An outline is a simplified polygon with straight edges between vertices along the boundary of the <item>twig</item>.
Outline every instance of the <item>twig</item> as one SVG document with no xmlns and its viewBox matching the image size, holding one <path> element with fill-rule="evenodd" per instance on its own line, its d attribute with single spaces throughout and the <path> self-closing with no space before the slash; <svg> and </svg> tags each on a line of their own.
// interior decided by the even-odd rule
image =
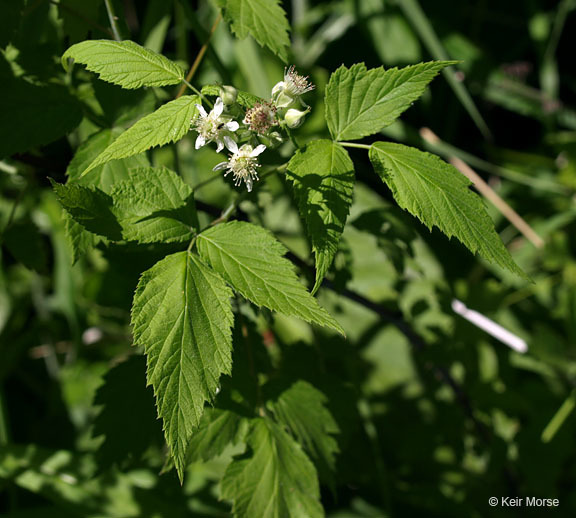
<svg viewBox="0 0 576 518">
<path fill-rule="evenodd" d="M 471 181 L 476 189 L 498 209 L 510 223 L 530 241 L 535 247 L 540 248 L 544 247 L 544 242 L 519 214 L 488 185 L 474 170 L 458 157 L 449 157 L 450 163 Z M 420 132 L 423 139 L 433 144 L 440 139 L 428 128 L 423 128 Z"/>
<path fill-rule="evenodd" d="M 185 79 L 184 84 L 180 88 L 176 96 L 176 100 L 177 99 L 182 96 L 184 92 L 187 85 L 190 86 L 190 82 L 197 70 L 205 54 L 211 39 L 219 24 L 221 20 L 221 14 L 219 13 L 204 44 L 203 44 L 194 61 Z"/>
<path fill-rule="evenodd" d="M 117 41 L 121 41 L 122 39 L 119 32 L 117 24 L 117 18 L 115 15 L 113 7 L 110 0 L 104 0 L 107 12 L 111 27 L 114 39 Z"/>
</svg>

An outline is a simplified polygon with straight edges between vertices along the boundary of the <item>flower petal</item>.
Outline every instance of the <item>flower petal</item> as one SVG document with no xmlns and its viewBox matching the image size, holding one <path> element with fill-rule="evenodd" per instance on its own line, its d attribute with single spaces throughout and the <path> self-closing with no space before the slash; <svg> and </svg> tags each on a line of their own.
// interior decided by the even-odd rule
<svg viewBox="0 0 576 518">
<path fill-rule="evenodd" d="M 195 104 L 196 107 L 202 118 L 206 118 L 208 114 L 207 113 L 203 106 L 199 104 Z"/>
<path fill-rule="evenodd" d="M 238 148 L 237 144 L 233 139 L 228 136 L 224 136 L 223 138 L 225 145 L 232 153 L 236 153 L 238 152 Z"/>
<path fill-rule="evenodd" d="M 216 140 L 217 144 L 217 147 L 216 152 L 218 153 L 223 149 L 224 145 L 222 141 L 223 140 L 218 139 Z"/>
<path fill-rule="evenodd" d="M 251 177 L 247 177 L 246 179 L 245 177 L 245 181 L 246 187 L 248 192 L 251 192 L 253 184 L 253 181 Z"/>
<path fill-rule="evenodd" d="M 250 154 L 251 157 L 255 157 L 261 154 L 266 148 L 266 146 L 262 144 L 261 144 L 257 146 Z"/>
<path fill-rule="evenodd" d="M 213 169 L 213 171 L 216 171 L 226 169 L 228 165 L 228 164 L 227 160 L 226 162 L 222 162 L 216 165 Z"/>
<path fill-rule="evenodd" d="M 239 126 L 238 122 L 234 121 L 232 121 L 225 124 L 225 128 L 233 132 L 237 130 L 238 130 Z"/>
<path fill-rule="evenodd" d="M 199 134 L 195 142 L 195 149 L 198 149 L 206 144 L 206 141 L 204 136 Z"/>
<path fill-rule="evenodd" d="M 219 117 L 222 113 L 224 108 L 223 100 L 219 96 L 216 100 L 212 113 L 215 118 Z"/>
</svg>

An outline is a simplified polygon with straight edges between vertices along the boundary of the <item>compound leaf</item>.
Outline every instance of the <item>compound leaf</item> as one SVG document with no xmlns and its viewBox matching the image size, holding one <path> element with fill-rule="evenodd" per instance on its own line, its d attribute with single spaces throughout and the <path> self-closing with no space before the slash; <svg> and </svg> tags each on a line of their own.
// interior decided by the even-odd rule
<svg viewBox="0 0 576 518">
<path fill-rule="evenodd" d="M 342 66 L 332 74 L 325 91 L 325 115 L 330 132 L 335 140 L 358 139 L 376 133 L 396 120 L 400 114 L 410 107 L 413 102 L 421 96 L 429 82 L 444 68 L 457 62 L 454 61 L 433 61 L 399 69 L 393 68 L 386 70 L 382 67 L 368 70 L 363 63 L 356 64 L 349 68 Z"/>
<path fill-rule="evenodd" d="M 147 380 L 153 387 L 157 403 L 158 415 L 162 418 L 164 433 L 181 480 L 186 464 L 188 448 L 195 429 L 200 422 L 206 401 L 211 401 L 216 394 L 221 374 L 231 374 L 232 327 L 233 319 L 230 299 L 232 293 L 220 276 L 210 269 L 196 256 L 188 252 L 180 252 L 166 257 L 143 274 L 136 290 L 132 308 L 132 321 L 135 345 L 144 346 L 147 357 Z"/>
<path fill-rule="evenodd" d="M 185 71 L 178 65 L 162 55 L 145 48 L 131 41 L 97 40 L 91 40 L 78 43 L 70 47 L 62 57 L 62 64 L 66 70 L 68 66 L 68 59 L 72 59 L 79 63 L 85 64 L 87 69 L 98 74 L 100 79 L 120 86 L 127 89 L 133 89 L 148 86 L 158 87 L 180 83 L 184 78 Z"/>
<path fill-rule="evenodd" d="M 319 498 L 320 494 L 317 474 L 313 464 L 302 450 L 298 443 L 277 424 L 266 418 L 257 418 L 252 420 L 248 441 L 251 451 L 248 455 L 234 460 L 227 469 L 221 484 L 223 497 L 233 502 L 233 515 L 243 518 L 253 517 L 288 518 L 319 518 L 325 516 Z"/>
<path fill-rule="evenodd" d="M 294 192 L 298 203 L 299 211 L 306 224 L 306 228 L 316 259 L 316 278 L 313 293 L 318 289 L 333 260 L 351 206 L 354 184 L 354 166 L 346 150 L 336 143 L 328 140 L 318 140 L 311 143 L 302 151 L 298 151 L 288 163 L 288 176 L 294 184 Z"/>
<path fill-rule="evenodd" d="M 323 309 L 299 281 L 290 261 L 282 257 L 286 251 L 285 247 L 280 243 L 264 228 L 245 222 L 235 221 L 214 226 L 198 235 L 197 244 L 199 253 L 232 287 L 258 306 L 263 306 L 286 315 L 295 316 L 306 321 L 329 327 L 343 334 L 342 328 L 327 311 Z"/>
<path fill-rule="evenodd" d="M 191 122 L 197 116 L 197 109 L 195 104 L 199 102 L 199 96 L 183 96 L 167 103 L 154 112 L 142 118 L 122 134 L 94 159 L 82 174 L 82 177 L 95 168 L 112 160 L 134 156 L 151 148 L 178 141 L 189 131 Z"/>
<path fill-rule="evenodd" d="M 477 253 L 490 262 L 498 265 L 526 279 L 526 274 L 518 267 L 505 247 L 499 237 L 481 199 L 469 189 L 470 183 L 468 179 L 454 168 L 436 156 L 401 144 L 379 142 L 372 145 L 369 155 L 376 172 L 391 190 L 397 203 L 403 208 L 415 216 L 430 229 L 435 226 L 449 237 L 454 236 L 473 253 Z"/>
<path fill-rule="evenodd" d="M 230 24 L 232 30 L 240 40 L 250 35 L 262 46 L 266 46 L 286 63 L 288 56 L 287 52 L 290 45 L 289 32 L 290 28 L 285 13 L 278 0 L 218 0 L 218 3 L 223 10 L 225 20 Z"/>
</svg>

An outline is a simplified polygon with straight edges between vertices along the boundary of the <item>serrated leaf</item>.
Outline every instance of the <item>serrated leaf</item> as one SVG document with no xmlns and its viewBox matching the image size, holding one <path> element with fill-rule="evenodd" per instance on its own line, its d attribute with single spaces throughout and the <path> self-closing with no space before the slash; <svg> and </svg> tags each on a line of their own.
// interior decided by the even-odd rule
<svg viewBox="0 0 576 518">
<path fill-rule="evenodd" d="M 249 35 L 253 37 L 261 46 L 266 46 L 286 63 L 288 58 L 288 49 L 290 45 L 289 32 L 290 28 L 285 13 L 278 0 L 218 0 L 218 3 L 223 10 L 225 20 L 230 24 L 232 30 L 238 38 L 242 39 Z"/>
<path fill-rule="evenodd" d="M 252 108 L 255 104 L 264 102 L 266 101 L 262 98 L 245 91 L 237 90 L 237 102 L 242 106 L 247 109 Z M 205 95 L 216 96 L 220 96 L 220 87 L 217 85 L 206 85 L 202 88 L 201 93 Z"/>
<path fill-rule="evenodd" d="M 102 405 L 102 409 L 94 421 L 92 436 L 104 436 L 104 440 L 96 452 L 101 469 L 106 469 L 114 465 L 125 468 L 128 463 L 138 461 L 147 449 L 154 443 L 158 444 L 163 442 L 161 428 L 157 420 L 152 389 L 146 386 L 146 364 L 144 356 L 131 356 L 129 359 L 115 366 L 105 375 L 103 385 L 98 389 L 94 401 L 94 405 Z"/>
<path fill-rule="evenodd" d="M 79 63 L 85 64 L 87 69 L 98 74 L 100 79 L 120 86 L 127 89 L 133 89 L 145 86 L 153 86 L 157 87 L 180 83 L 184 78 L 185 71 L 178 65 L 162 55 L 145 48 L 131 41 L 97 40 L 89 40 L 71 46 L 62 57 L 62 64 L 66 70 L 68 66 L 68 59 L 72 59 Z"/>
<path fill-rule="evenodd" d="M 354 166 L 346 150 L 336 143 L 328 140 L 318 140 L 307 145 L 305 149 L 296 153 L 288 164 L 288 177 L 294 184 L 294 191 L 298 204 L 299 211 L 305 223 L 316 259 L 316 278 L 312 294 L 318 289 L 333 260 L 351 206 L 354 184 Z"/>
<path fill-rule="evenodd" d="M 518 267 L 505 247 L 499 237 L 481 199 L 469 189 L 470 181 L 453 167 L 432 154 L 399 144 L 378 142 L 372 145 L 369 155 L 376 172 L 389 187 L 399 205 L 416 217 L 430 229 L 435 226 L 449 237 L 454 236 L 473 253 L 477 253 L 490 262 L 498 265 L 526 279 L 526 274 Z"/>
<path fill-rule="evenodd" d="M 326 120 L 331 134 L 335 140 L 355 140 L 376 133 L 396 120 L 400 114 L 410 107 L 413 102 L 421 96 L 429 82 L 445 67 L 455 63 L 455 61 L 434 61 L 401 68 L 394 68 L 386 70 L 382 67 L 368 70 L 363 63 L 356 64 L 349 68 L 342 66 L 332 74 L 325 90 L 325 110 Z"/>
<path fill-rule="evenodd" d="M 113 203 L 113 212 L 116 216 L 122 228 L 122 235 L 125 240 L 143 243 L 155 243 L 183 242 L 191 239 L 192 235 L 198 228 L 198 224 L 192 189 L 175 173 L 165 168 L 138 168 L 131 171 L 129 179 L 115 184 L 111 192 Z"/>
<path fill-rule="evenodd" d="M 74 219 L 78 223 L 88 230 L 112 241 L 126 240 L 142 243 L 159 243 L 184 242 L 191 239 L 198 228 L 198 224 L 192 189 L 187 185 L 173 172 L 164 168 L 138 168 L 132 170 L 128 179 L 117 183 L 112 187 L 110 195 L 92 186 L 86 187 L 77 183 L 62 185 L 53 182 L 53 186 L 62 205 Z M 69 231 L 76 233 L 76 228 Z"/>
<path fill-rule="evenodd" d="M 262 517 L 271 518 L 319 518 L 325 515 L 319 498 L 320 494 L 316 471 L 312 463 L 292 437 L 269 419 L 258 418 L 252 420 L 248 441 L 251 451 L 248 455 L 233 461 L 227 469 L 221 483 L 223 497 L 233 502 L 233 515 L 242 518 Z"/>
<path fill-rule="evenodd" d="M 100 242 L 105 241 L 105 238 L 89 231 L 83 226 L 75 221 L 73 217 L 65 210 L 63 214 L 66 239 L 70 248 L 72 259 L 72 264 L 75 264 L 81 257 L 85 255 Z"/>
<path fill-rule="evenodd" d="M 246 222 L 234 221 L 217 225 L 201 233 L 196 240 L 199 253 L 232 287 L 253 303 L 290 316 L 295 316 L 306 321 L 329 327 L 343 334 L 342 328 L 327 311 L 323 309 L 299 281 L 291 262 L 282 257 L 286 252 L 285 247 L 263 228 Z"/>
<path fill-rule="evenodd" d="M 87 187 L 77 184 L 62 185 L 52 181 L 52 185 L 57 196 L 61 204 L 74 219 L 78 223 L 94 234 L 102 235 L 114 241 L 122 240 L 122 229 L 115 216 L 112 210 L 112 199 L 109 195 L 94 187 Z"/>
<path fill-rule="evenodd" d="M 271 409 L 278 421 L 287 426 L 316 463 L 320 472 L 326 479 L 330 478 L 335 468 L 335 457 L 339 450 L 338 445 L 333 436 L 339 433 L 339 429 L 330 412 L 326 407 L 327 399 L 325 395 L 309 383 L 300 380 L 284 391 L 275 399 L 268 402 L 267 407 Z"/>
<path fill-rule="evenodd" d="M 165 436 L 181 480 L 186 466 L 186 456 L 191 439 L 204 411 L 204 404 L 215 396 L 219 383 L 220 376 L 231 372 L 231 363 L 233 313 L 230 300 L 232 293 L 220 276 L 213 271 L 196 256 L 188 252 L 180 252 L 166 257 L 143 274 L 136 290 L 132 310 L 132 321 L 135 345 L 144 346 L 147 357 L 147 380 L 153 387 L 157 402 L 158 415 L 162 418 Z"/>
<path fill-rule="evenodd" d="M 122 159 L 109 162 L 95 168 L 89 176 L 82 177 L 81 174 L 99 154 L 103 152 L 119 135 L 121 131 L 114 129 L 104 129 L 92 135 L 84 142 L 79 147 L 69 165 L 66 172 L 71 182 L 76 181 L 83 185 L 92 185 L 102 190 L 107 193 L 110 193 L 112 186 L 118 182 L 129 178 L 129 170 L 132 168 L 149 166 L 150 164 L 145 154 L 141 154 Z"/>
<path fill-rule="evenodd" d="M 87 168 L 82 174 L 82 177 L 95 168 L 112 160 L 134 156 L 156 146 L 160 146 L 180 140 L 189 130 L 191 123 L 197 115 L 197 109 L 195 104 L 199 102 L 199 96 L 183 96 L 167 103 L 154 112 L 142 118 L 122 134 L 99 155 Z"/>
<path fill-rule="evenodd" d="M 190 441 L 189 450 L 188 461 L 192 462 L 200 460 L 206 461 L 217 457 L 223 453 L 227 447 L 232 446 L 243 440 L 247 430 L 247 420 L 240 415 L 232 411 L 218 408 L 206 408 L 203 415 L 198 428 L 194 433 Z"/>
</svg>

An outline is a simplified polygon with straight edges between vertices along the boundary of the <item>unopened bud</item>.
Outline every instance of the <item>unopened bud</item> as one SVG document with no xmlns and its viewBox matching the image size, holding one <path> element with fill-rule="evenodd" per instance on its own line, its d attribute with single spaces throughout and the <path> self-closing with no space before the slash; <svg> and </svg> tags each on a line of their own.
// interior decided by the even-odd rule
<svg viewBox="0 0 576 518">
<path fill-rule="evenodd" d="M 310 110 L 309 106 L 306 110 L 302 110 L 290 109 L 286 112 L 284 119 L 288 128 L 293 129 L 299 127 Z"/>
<path fill-rule="evenodd" d="M 222 100 L 225 105 L 230 105 L 235 103 L 237 99 L 238 93 L 237 89 L 232 86 L 227 85 L 223 85 L 219 87 L 220 92 L 220 96 Z"/>
</svg>

